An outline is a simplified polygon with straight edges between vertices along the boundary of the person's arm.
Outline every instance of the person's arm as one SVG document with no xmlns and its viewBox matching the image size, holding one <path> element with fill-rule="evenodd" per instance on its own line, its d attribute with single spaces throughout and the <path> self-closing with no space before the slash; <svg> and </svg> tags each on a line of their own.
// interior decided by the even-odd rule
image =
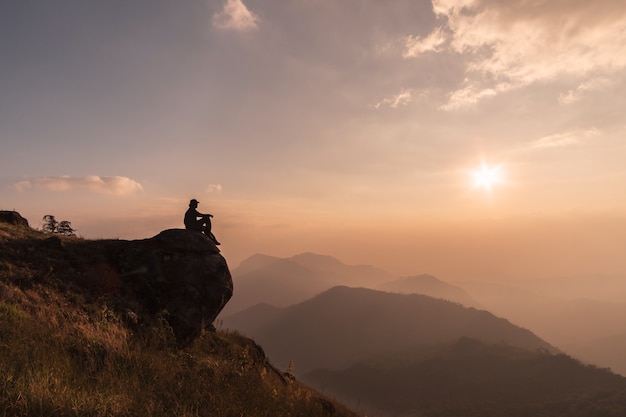
<svg viewBox="0 0 626 417">
<path fill-rule="evenodd" d="M 195 209 L 194 210 L 194 215 L 197 217 L 195 218 L 200 217 L 214 217 L 210 214 L 203 214 L 199 212 Z"/>
</svg>

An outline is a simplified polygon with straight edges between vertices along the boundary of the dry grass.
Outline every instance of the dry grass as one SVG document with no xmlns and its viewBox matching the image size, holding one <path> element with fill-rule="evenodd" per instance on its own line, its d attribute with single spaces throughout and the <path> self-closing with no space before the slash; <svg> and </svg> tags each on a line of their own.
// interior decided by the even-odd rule
<svg viewBox="0 0 626 417">
<path fill-rule="evenodd" d="M 39 294 L 33 289 L 23 293 L 3 284 L 0 310 L 0 414 L 15 416 L 196 416 L 329 415 L 327 402 L 306 387 L 283 380 L 271 366 L 254 343 L 236 334 L 223 333 L 207 334 L 185 350 L 177 349 L 170 329 L 164 321 L 156 321 L 144 334 L 131 334 L 111 312 L 94 317 L 48 294 Z"/>
<path fill-rule="evenodd" d="M 48 272 L 54 267 L 46 254 L 31 250 L 34 244 L 49 237 L 31 229 L 0 224 L 0 416 L 87 416 L 94 417 L 117 416 L 187 417 L 198 416 L 354 416 L 350 412 L 307 387 L 286 378 L 270 364 L 260 347 L 250 340 L 235 333 L 219 332 L 206 334 L 184 349 L 178 348 L 165 314 L 140 318 L 141 326 L 133 325 L 134 313 L 116 309 L 114 299 L 106 298 L 88 301 L 70 286 L 65 288 L 57 270 L 53 275 Z"/>
</svg>

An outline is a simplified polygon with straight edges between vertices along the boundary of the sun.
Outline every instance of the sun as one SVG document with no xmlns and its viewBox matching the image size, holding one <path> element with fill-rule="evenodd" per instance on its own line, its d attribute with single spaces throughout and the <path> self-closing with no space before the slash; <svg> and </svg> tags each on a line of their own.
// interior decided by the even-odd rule
<svg viewBox="0 0 626 417">
<path fill-rule="evenodd" d="M 501 166 L 491 166 L 483 164 L 480 168 L 477 169 L 472 172 L 473 180 L 474 187 L 482 188 L 487 190 L 491 190 L 494 185 L 498 184 L 503 182 L 503 172 Z"/>
</svg>

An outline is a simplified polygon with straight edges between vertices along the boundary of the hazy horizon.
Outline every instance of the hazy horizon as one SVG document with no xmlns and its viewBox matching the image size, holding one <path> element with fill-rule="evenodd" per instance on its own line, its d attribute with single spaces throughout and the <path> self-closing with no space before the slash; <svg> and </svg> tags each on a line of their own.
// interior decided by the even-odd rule
<svg viewBox="0 0 626 417">
<path fill-rule="evenodd" d="M 214 214 L 214 230 L 231 269 L 256 252 L 285 258 L 303 252 L 331 255 L 348 264 L 370 264 L 401 275 L 428 273 L 447 281 L 523 282 L 543 277 L 626 276 L 626 214 L 626 121 L 626 7 L 619 0 L 571 1 L 413 0 L 340 2 L 243 0 L 98 2 L 57 1 L 44 3 L 27 1 L 0 4 L 0 53 L 5 57 L 0 75 L 0 143 L 0 209 L 19 211 L 36 228 L 47 213 L 70 222 L 84 238 L 146 239 L 167 228 L 180 228 L 190 198 L 200 200 L 199 211 Z"/>
</svg>

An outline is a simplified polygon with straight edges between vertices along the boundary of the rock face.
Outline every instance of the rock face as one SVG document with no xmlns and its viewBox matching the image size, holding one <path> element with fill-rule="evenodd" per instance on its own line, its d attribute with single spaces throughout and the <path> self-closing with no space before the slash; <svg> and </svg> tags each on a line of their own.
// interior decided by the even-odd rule
<svg viewBox="0 0 626 417">
<path fill-rule="evenodd" d="M 0 222 L 9 223 L 9 224 L 25 226 L 29 226 L 27 219 L 23 218 L 18 212 L 14 211 L 0 211 Z"/>
<path fill-rule="evenodd" d="M 227 263 L 214 243 L 200 232 L 177 229 L 168 229 L 149 239 L 130 241 L 112 241 L 107 252 L 108 261 L 118 273 L 126 287 L 131 287 L 137 299 L 142 300 L 146 307 L 154 312 L 167 310 L 167 317 L 178 340 L 184 343 L 198 336 L 202 330 L 210 326 L 232 296 L 233 290 L 233 283 Z"/>
<path fill-rule="evenodd" d="M 133 243 L 140 249 L 143 245 L 148 250 L 153 261 L 153 274 L 150 275 L 160 290 L 159 299 L 170 314 L 170 322 L 178 339 L 183 341 L 196 337 L 202 329 L 211 325 L 233 294 L 233 283 L 227 263 L 214 243 L 202 233 L 180 229 L 168 229 L 150 239 Z"/>
<path fill-rule="evenodd" d="M 0 262 L 4 257 L 13 265 L 13 279 L 25 285 L 46 281 L 60 283 L 81 293 L 92 300 L 99 300 L 106 303 L 119 312 L 138 319 L 128 323 L 139 326 L 156 318 L 165 318 L 169 323 L 176 337 L 181 344 L 191 341 L 205 329 L 212 328 L 212 323 L 233 295 L 233 281 L 226 261 L 215 244 L 201 232 L 178 229 L 168 229 L 149 239 L 135 240 L 89 240 L 55 235 L 51 236 L 32 234 L 25 238 L 13 239 L 7 238 L 0 242 Z M 28 226 L 28 222 L 16 212 L 0 212 L 0 221 Z M 24 276 L 18 275 L 21 270 L 30 272 Z"/>
</svg>

